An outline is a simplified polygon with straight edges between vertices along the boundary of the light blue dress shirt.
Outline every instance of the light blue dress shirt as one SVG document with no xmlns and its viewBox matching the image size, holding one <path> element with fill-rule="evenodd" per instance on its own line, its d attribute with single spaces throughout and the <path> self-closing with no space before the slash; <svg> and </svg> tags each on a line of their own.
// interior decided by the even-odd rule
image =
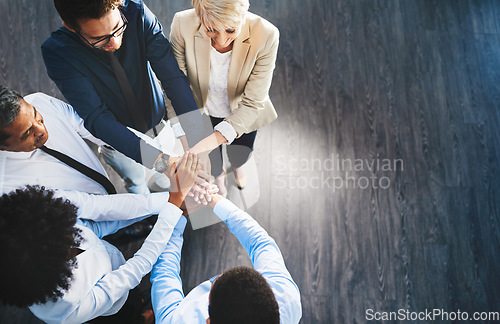
<svg viewBox="0 0 500 324">
<path fill-rule="evenodd" d="M 246 213 L 241 210 L 227 199 L 223 199 L 216 204 L 214 211 L 220 219 L 227 223 L 229 229 L 238 239 L 242 245 L 248 252 L 254 268 L 262 274 L 272 288 L 279 306 L 281 323 L 286 324 L 298 323 L 302 314 L 299 290 L 287 269 L 280 251 L 275 242 L 259 224 Z M 182 217 L 175 228 L 166 249 L 161 255 L 153 268 L 151 276 L 153 309 L 155 313 L 157 324 L 173 323 L 178 324 L 204 323 L 208 317 L 208 298 L 212 280 L 208 280 L 193 289 L 186 297 L 183 293 L 180 275 L 180 268 L 181 250 L 183 242 L 182 234 L 187 221 Z"/>
</svg>

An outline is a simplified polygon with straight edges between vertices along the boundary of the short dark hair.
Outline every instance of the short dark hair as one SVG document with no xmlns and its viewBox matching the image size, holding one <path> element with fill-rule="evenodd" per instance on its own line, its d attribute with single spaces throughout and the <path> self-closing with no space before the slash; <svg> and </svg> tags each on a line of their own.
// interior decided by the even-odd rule
<svg viewBox="0 0 500 324">
<path fill-rule="evenodd" d="M 22 97 L 21 94 L 2 85 L 0 87 L 0 146 L 5 146 L 5 142 L 10 136 L 4 132 L 3 133 L 3 129 L 11 125 L 13 121 L 17 118 L 20 109 Z"/>
<path fill-rule="evenodd" d="M 253 268 L 240 266 L 228 270 L 222 273 L 215 281 L 212 286 L 209 297 L 209 315 L 211 324 L 219 324 L 234 323 L 245 324 L 249 323 L 270 324 L 279 324 L 279 307 L 273 292 L 271 288 L 263 276 Z"/>
<path fill-rule="evenodd" d="M 72 29 L 79 31 L 80 29 L 78 21 L 84 19 L 98 19 L 102 17 L 112 9 L 121 6 L 124 0 L 54 0 L 55 7 L 63 21 Z"/>
<path fill-rule="evenodd" d="M 21 307 L 58 300 L 69 287 L 72 276 L 72 270 L 76 265 L 76 258 L 69 259 L 71 248 L 77 248 L 82 240 L 79 229 L 75 227 L 77 208 L 67 200 L 60 198 L 54 198 L 54 192 L 38 186 L 28 186 L 0 196 L 0 259 L 3 265 L 0 269 L 0 302 Z"/>
</svg>

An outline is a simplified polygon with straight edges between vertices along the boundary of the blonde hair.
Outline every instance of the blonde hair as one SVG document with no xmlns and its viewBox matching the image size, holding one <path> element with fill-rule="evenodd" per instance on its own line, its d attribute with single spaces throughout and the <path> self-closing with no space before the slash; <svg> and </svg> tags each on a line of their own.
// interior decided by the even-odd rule
<svg viewBox="0 0 500 324">
<path fill-rule="evenodd" d="M 222 30 L 239 26 L 245 17 L 249 7 L 249 0 L 191 0 L 196 13 L 204 26 L 218 30 Z"/>
</svg>

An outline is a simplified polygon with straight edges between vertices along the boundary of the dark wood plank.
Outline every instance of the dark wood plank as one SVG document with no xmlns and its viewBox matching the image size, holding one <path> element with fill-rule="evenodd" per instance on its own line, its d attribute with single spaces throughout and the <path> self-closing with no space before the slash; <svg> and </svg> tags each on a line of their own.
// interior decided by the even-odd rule
<svg viewBox="0 0 500 324">
<path fill-rule="evenodd" d="M 473 32 L 477 34 L 498 34 L 496 22 L 494 13 L 492 9 L 494 7 L 498 7 L 497 1 L 485 0 L 487 1 L 467 1 L 467 6 L 468 4 L 471 16 Z"/>
</svg>

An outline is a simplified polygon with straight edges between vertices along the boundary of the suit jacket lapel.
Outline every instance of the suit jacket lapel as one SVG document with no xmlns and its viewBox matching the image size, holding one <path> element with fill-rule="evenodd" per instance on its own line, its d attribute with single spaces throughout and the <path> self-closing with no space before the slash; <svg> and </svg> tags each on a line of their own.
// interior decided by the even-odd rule
<svg viewBox="0 0 500 324">
<path fill-rule="evenodd" d="M 199 87 L 201 92 L 203 104 L 205 104 L 207 99 L 209 83 L 210 65 L 210 49 L 211 45 L 210 38 L 206 36 L 200 24 L 200 27 L 198 31 L 195 35 L 195 56 L 197 69 L 198 73 L 198 77 Z"/>
<path fill-rule="evenodd" d="M 228 94 L 230 105 L 231 103 L 231 98 L 235 98 L 239 79 L 242 70 L 250 48 L 250 25 L 247 19 L 242 28 L 240 35 L 234 40 L 229 71 L 228 80 Z"/>
</svg>

